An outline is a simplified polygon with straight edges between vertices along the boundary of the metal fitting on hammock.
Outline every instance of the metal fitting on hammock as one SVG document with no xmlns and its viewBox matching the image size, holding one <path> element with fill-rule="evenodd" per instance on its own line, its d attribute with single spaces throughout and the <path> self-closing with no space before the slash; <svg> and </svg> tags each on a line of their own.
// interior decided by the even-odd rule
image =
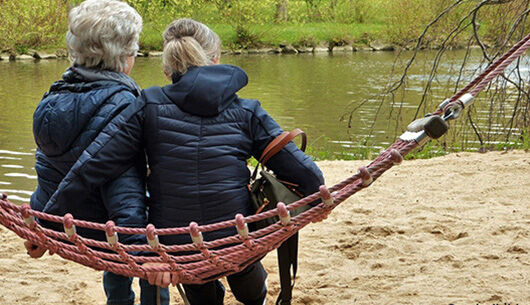
<svg viewBox="0 0 530 305">
<path fill-rule="evenodd" d="M 414 141 L 416 141 L 420 146 L 426 143 L 430 139 L 426 132 L 424 131 L 415 132 L 405 131 L 400 137 L 401 140 L 409 142 Z"/>
<path fill-rule="evenodd" d="M 364 166 L 359 168 L 359 173 L 360 177 L 362 180 L 362 185 L 366 187 L 367 186 L 368 186 L 373 182 L 373 178 L 368 169 Z"/>
<path fill-rule="evenodd" d="M 291 217 L 289 211 L 284 203 L 278 201 L 277 208 L 279 212 L 279 217 L 281 221 L 282 225 L 287 226 L 285 225 L 289 225 L 291 221 Z"/>
<path fill-rule="evenodd" d="M 402 163 L 403 159 L 403 157 L 398 150 L 394 149 L 393 148 L 390 152 L 390 156 L 389 157 L 393 163 L 394 165 L 398 165 Z"/>
<path fill-rule="evenodd" d="M 333 198 L 328 189 L 325 185 L 321 185 L 319 188 L 320 196 L 325 205 L 329 207 L 333 205 L 334 203 L 334 202 Z"/>
<path fill-rule="evenodd" d="M 244 216 L 241 214 L 237 214 L 235 218 L 236 226 L 236 227 L 238 234 L 244 238 L 247 238 L 249 234 L 249 231 L 248 226 L 245 221 Z"/>
<path fill-rule="evenodd" d="M 69 213 L 68 213 L 64 215 L 64 225 L 63 225 L 66 235 L 71 238 L 72 237 L 76 234 L 76 227 L 73 223 L 73 216 Z"/>
<path fill-rule="evenodd" d="M 459 103 L 460 102 L 456 102 L 447 106 L 443 117 L 444 120 L 447 121 L 456 119 L 460 117 L 463 110 L 463 104 Z"/>
<path fill-rule="evenodd" d="M 473 103 L 474 99 L 474 96 L 472 94 L 468 93 L 467 93 L 463 95 L 458 99 L 464 106 L 464 108 L 466 108 Z"/>
<path fill-rule="evenodd" d="M 158 236 L 155 233 L 155 229 L 154 225 L 150 224 L 146 227 L 146 237 L 149 245 L 156 251 L 160 244 Z"/>
<path fill-rule="evenodd" d="M 467 93 L 463 95 L 457 100 L 457 101 L 449 105 L 445 111 L 443 119 L 447 121 L 456 119 L 460 117 L 464 109 L 473 103 L 474 97 L 471 93 Z"/>
<path fill-rule="evenodd" d="M 114 228 L 115 227 L 115 223 L 114 222 L 109 220 L 106 224 L 105 230 L 106 234 L 107 241 L 111 246 L 115 246 L 118 242 L 118 235 Z"/>
<path fill-rule="evenodd" d="M 190 228 L 190 235 L 193 242 L 197 247 L 203 243 L 203 239 L 202 232 L 200 232 L 199 227 L 199 225 L 195 222 L 191 222 L 189 226 Z"/>
<path fill-rule="evenodd" d="M 438 107 L 439 107 L 439 109 L 443 111 L 445 107 L 446 106 L 452 101 L 450 100 L 452 99 L 448 98 L 446 99 L 441 103 L 440 103 Z"/>
</svg>

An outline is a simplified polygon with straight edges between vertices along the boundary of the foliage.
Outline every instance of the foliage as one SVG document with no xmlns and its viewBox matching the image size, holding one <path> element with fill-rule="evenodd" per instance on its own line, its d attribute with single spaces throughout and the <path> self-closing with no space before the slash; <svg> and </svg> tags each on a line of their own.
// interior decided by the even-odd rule
<svg viewBox="0 0 530 305">
<path fill-rule="evenodd" d="M 64 0 L 0 0 L 0 49 L 4 50 L 17 51 L 23 53 L 30 48 L 54 45 L 63 40 L 67 27 L 67 15 L 68 1 Z"/>
<path fill-rule="evenodd" d="M 386 3 L 386 23 L 392 26 L 387 26 L 387 32 L 388 40 L 395 43 L 406 44 L 415 40 L 422 32 L 425 26 L 450 5 L 457 2 L 454 0 L 441 0 L 435 1 L 413 0 L 397 0 Z M 424 45 L 427 46 L 432 43 L 441 43 L 438 41 L 442 37 L 444 33 L 448 33 L 461 19 L 471 4 L 469 1 L 464 1 L 454 7 L 451 14 L 447 14 L 437 23 L 433 27 L 426 37 Z"/>
<path fill-rule="evenodd" d="M 479 18 L 481 23 L 480 24 L 484 40 L 490 42 L 492 46 L 503 44 L 502 38 L 503 39 L 509 31 L 513 21 L 528 8 L 528 0 L 514 0 L 502 5 L 493 5 L 484 7 L 484 9 L 480 11 Z M 530 26 L 526 26 L 526 33 L 530 30 Z"/>
<path fill-rule="evenodd" d="M 450 6 L 456 4 L 452 9 L 433 25 L 424 38 L 423 48 L 431 45 L 439 46 L 442 38 L 454 29 L 462 20 L 464 26 L 471 24 L 473 16 L 469 13 L 484 2 L 476 0 L 472 1 L 442 0 L 431 1 L 421 0 L 395 0 L 385 2 L 384 16 L 387 27 L 387 39 L 391 42 L 401 44 L 416 41 L 428 23 Z M 509 0 L 502 2 L 494 1 L 482 6 L 477 17 L 478 25 L 485 40 L 497 45 L 499 37 L 503 37 L 502 33 L 507 33 L 515 16 L 520 15 L 528 6 L 527 0 Z M 457 39 L 452 43 L 463 43 L 463 38 Z M 471 25 L 464 32 L 471 33 Z"/>
<path fill-rule="evenodd" d="M 311 46 L 323 43 L 339 44 L 343 43 L 366 44 L 375 39 L 406 45 L 414 41 L 422 31 L 424 26 L 445 8 L 458 0 L 290 0 L 125 0 L 141 14 L 144 20 L 144 29 L 140 41 L 142 49 L 162 49 L 161 33 L 170 22 L 176 18 L 189 17 L 207 24 L 220 34 L 225 46 L 232 48 L 248 48 L 286 43 Z M 0 0 L 0 48 L 23 52 L 29 48 L 53 46 L 64 47 L 64 34 L 67 28 L 67 15 L 68 7 L 79 3 L 83 0 Z M 490 5 L 481 10 L 479 18 L 481 22 L 480 30 L 486 40 L 495 44 L 509 25 L 507 21 L 525 9 L 526 0 L 512 0 L 502 5 Z M 464 0 L 432 27 L 424 41 L 425 46 L 434 45 L 464 17 L 469 8 L 478 4 L 479 0 Z M 456 44 L 464 42 L 456 40 Z"/>
</svg>

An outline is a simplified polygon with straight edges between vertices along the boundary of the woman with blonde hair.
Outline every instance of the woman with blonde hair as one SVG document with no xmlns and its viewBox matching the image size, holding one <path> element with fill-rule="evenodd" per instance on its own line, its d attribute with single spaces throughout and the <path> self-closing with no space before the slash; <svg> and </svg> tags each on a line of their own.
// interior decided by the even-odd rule
<svg viewBox="0 0 530 305">
<path fill-rule="evenodd" d="M 137 151 L 116 176 L 106 184 L 92 190 L 82 199 L 75 199 L 67 206 L 49 204 L 49 199 L 82 153 L 111 121 L 122 117 L 121 110 L 134 103 L 141 90 L 129 75 L 134 65 L 143 20 L 133 8 L 124 2 L 115 0 L 86 0 L 69 12 L 69 25 L 66 42 L 73 65 L 67 69 L 60 80 L 54 83 L 38 105 L 33 118 L 33 131 L 37 146 L 35 167 L 38 179 L 38 187 L 31 197 L 30 203 L 33 209 L 61 216 L 68 212 L 78 219 L 102 223 L 112 220 L 118 225 L 132 227 L 145 227 L 147 223 L 145 196 L 145 177 L 146 167 L 144 155 Z M 103 284 L 109 305 L 121 305 L 134 304 L 135 294 L 131 288 L 132 278 L 105 272 L 103 276 Z M 141 281 L 141 305 L 155 304 L 158 298 L 164 300 L 165 305 L 169 303 L 167 290 L 151 286 L 145 281 Z M 76 232 L 84 237 L 105 241 L 105 233 L 79 228 Z M 26 241 L 26 247 L 30 256 L 37 258 L 44 254 L 44 249 Z M 119 237 L 122 243 L 145 243 L 145 237 L 123 235 Z M 42 225 L 60 231 L 64 229 L 55 223 L 41 221 Z"/>
<path fill-rule="evenodd" d="M 68 177 L 69 182 L 61 186 L 51 201 L 62 205 L 113 178 L 115 172 L 122 170 L 135 154 L 116 153 L 126 145 L 130 151 L 145 149 L 151 173 L 147 180 L 148 190 L 151 196 L 149 203 L 149 222 L 160 228 L 187 226 L 192 221 L 204 225 L 234 218 L 236 214 L 250 215 L 252 211 L 248 188 L 250 173 L 247 167 L 247 160 L 252 156 L 259 158 L 265 148 L 282 130 L 260 105 L 258 101 L 239 98 L 236 93 L 248 83 L 248 77 L 240 67 L 219 64 L 221 49 L 221 42 L 218 36 L 204 24 L 190 19 L 179 19 L 170 24 L 164 32 L 164 51 L 163 60 L 164 72 L 173 83 L 163 87 L 152 87 L 144 90 L 137 103 L 124 110 L 125 120 L 116 123 L 120 130 L 108 129 L 96 144 L 86 149 L 86 157 L 81 159 Z M 280 179 L 300 184 L 298 190 L 304 194 L 314 193 L 324 182 L 322 173 L 311 159 L 298 149 L 294 143 L 290 143 L 267 162 L 268 167 L 274 171 Z M 246 305 L 264 304 L 266 296 L 266 273 L 259 260 L 238 273 L 228 276 L 227 280 L 236 299 Z M 223 304 L 224 286 L 217 280 L 201 285 L 183 285 L 191 305 L 203 304 L 208 305 Z M 205 241 L 213 240 L 236 234 L 234 227 L 223 230 L 203 233 Z M 160 241 L 166 244 L 179 244 L 192 242 L 188 235 L 160 236 Z M 150 283 L 162 286 L 170 284 L 170 273 L 154 273 L 149 275 Z"/>
</svg>

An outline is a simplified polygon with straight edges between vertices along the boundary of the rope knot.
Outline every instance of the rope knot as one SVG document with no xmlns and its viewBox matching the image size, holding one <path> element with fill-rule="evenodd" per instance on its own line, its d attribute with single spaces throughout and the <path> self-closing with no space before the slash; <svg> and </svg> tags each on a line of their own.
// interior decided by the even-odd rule
<svg viewBox="0 0 530 305">
<path fill-rule="evenodd" d="M 395 149 L 393 149 L 390 151 L 390 155 L 389 157 L 393 164 L 397 165 L 402 163 L 403 159 L 403 157 L 399 151 Z"/>
<path fill-rule="evenodd" d="M 362 180 L 362 185 L 365 187 L 369 186 L 373 181 L 373 177 L 372 176 L 367 168 L 367 167 L 364 166 L 359 168 L 359 174 Z"/>
<path fill-rule="evenodd" d="M 23 204 L 21 208 L 21 214 L 25 223 L 30 229 L 34 229 L 36 225 L 35 219 L 34 216 L 30 215 L 29 210 L 30 212 L 31 208 L 29 204 Z"/>
<path fill-rule="evenodd" d="M 148 225 L 146 228 L 146 234 L 147 240 L 150 246 L 151 246 L 156 252 L 160 245 L 158 236 L 155 233 L 155 226 L 152 224 L 148 224 Z"/>
<path fill-rule="evenodd" d="M 243 215 L 239 213 L 239 214 L 236 215 L 235 219 L 237 231 L 241 238 L 245 239 L 248 238 L 249 232 L 248 226 L 246 223 Z"/>
<path fill-rule="evenodd" d="M 319 188 L 319 190 L 320 196 L 325 205 L 328 206 L 328 207 L 333 205 L 334 203 L 333 197 L 332 196 L 328 189 L 325 185 L 321 185 Z"/>
<path fill-rule="evenodd" d="M 199 225 L 195 222 L 191 222 L 189 226 L 190 235 L 193 242 L 196 246 L 200 247 L 200 244 L 201 246 L 203 242 L 203 238 L 202 234 L 199 229 Z"/>
<path fill-rule="evenodd" d="M 68 237 L 72 238 L 76 233 L 76 228 L 74 224 L 74 220 L 73 216 L 69 213 L 66 213 L 63 218 L 63 222 L 64 230 Z"/>
<path fill-rule="evenodd" d="M 114 247 L 117 245 L 118 241 L 118 236 L 115 230 L 115 224 L 113 221 L 109 220 L 105 225 L 105 229 L 107 241 L 110 245 Z"/>
<path fill-rule="evenodd" d="M 29 211 L 31 208 L 29 204 L 23 204 L 21 207 L 21 213 L 22 217 L 26 218 L 29 217 Z"/>
<path fill-rule="evenodd" d="M 68 213 L 64 215 L 64 225 L 66 228 L 71 229 L 73 226 L 73 216 L 69 213 Z"/>
<path fill-rule="evenodd" d="M 278 202 L 277 207 L 282 225 L 286 226 L 290 224 L 291 220 L 290 214 L 286 206 L 283 202 Z"/>
</svg>

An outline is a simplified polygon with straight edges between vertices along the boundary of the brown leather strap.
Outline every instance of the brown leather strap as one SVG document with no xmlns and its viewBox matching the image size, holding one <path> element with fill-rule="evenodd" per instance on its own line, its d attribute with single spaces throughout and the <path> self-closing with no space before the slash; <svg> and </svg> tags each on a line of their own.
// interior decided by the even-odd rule
<svg viewBox="0 0 530 305">
<path fill-rule="evenodd" d="M 252 179 L 256 179 L 258 169 L 261 163 L 262 168 L 264 167 L 266 162 L 273 156 L 277 153 L 297 136 L 302 134 L 302 141 L 300 149 L 304 152 L 306 147 L 307 141 L 307 137 L 305 133 L 301 130 L 297 128 L 289 132 L 284 132 L 271 141 L 264 150 L 252 175 Z"/>
<path fill-rule="evenodd" d="M 275 149 L 286 136 L 288 136 L 289 132 L 285 131 L 278 136 L 269 143 L 264 150 L 258 161 L 258 163 L 263 163 L 263 160 L 265 160 L 271 152 L 271 151 Z"/>
<path fill-rule="evenodd" d="M 269 159 L 281 150 L 285 146 L 295 138 L 299 135 L 302 135 L 302 139 L 301 150 L 305 151 L 307 140 L 306 134 L 301 130 L 297 128 L 288 133 L 284 136 L 280 138 L 280 140 L 276 143 L 271 143 L 275 141 L 274 140 L 270 143 L 274 146 L 268 145 L 260 159 L 262 166 L 264 166 Z M 269 148 L 269 150 L 266 149 Z"/>
</svg>

